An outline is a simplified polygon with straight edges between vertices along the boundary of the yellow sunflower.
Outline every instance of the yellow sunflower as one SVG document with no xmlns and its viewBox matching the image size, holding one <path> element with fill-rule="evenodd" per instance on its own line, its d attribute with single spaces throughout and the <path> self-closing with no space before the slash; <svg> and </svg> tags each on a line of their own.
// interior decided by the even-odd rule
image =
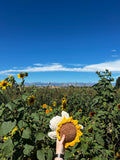
<svg viewBox="0 0 120 160">
<path fill-rule="evenodd" d="M 120 104 L 119 105 L 118 103 L 117 108 L 120 109 Z"/>
<path fill-rule="evenodd" d="M 65 101 L 66 100 L 64 96 L 62 99 L 62 101 Z"/>
<path fill-rule="evenodd" d="M 22 79 L 26 76 L 25 75 L 24 73 L 20 73 L 16 75 L 18 76 L 18 78 Z"/>
<path fill-rule="evenodd" d="M 13 87 L 13 83 L 11 82 L 9 82 L 10 89 L 11 88 Z"/>
<path fill-rule="evenodd" d="M 50 112 L 53 111 L 52 107 L 49 107 L 49 110 Z"/>
<path fill-rule="evenodd" d="M 3 139 L 4 141 L 8 140 L 9 137 L 6 137 L 6 135 Z"/>
<path fill-rule="evenodd" d="M 120 158 L 120 152 L 119 150 L 116 154 L 117 158 Z"/>
<path fill-rule="evenodd" d="M 52 107 L 51 109 L 50 107 L 50 111 L 53 111 Z"/>
<path fill-rule="evenodd" d="M 62 99 L 62 104 L 61 109 L 62 111 L 66 111 L 67 106 L 67 102 L 64 96 Z"/>
<path fill-rule="evenodd" d="M 4 80 L 0 82 L 0 87 L 2 87 L 2 91 L 3 89 L 4 91 L 9 84 L 9 82 Z"/>
<path fill-rule="evenodd" d="M 67 148 L 69 146 L 74 146 L 76 142 L 80 142 L 79 137 L 82 136 L 83 133 L 80 131 L 81 127 L 82 126 L 78 125 L 78 121 L 77 120 L 73 120 L 73 118 L 71 117 L 67 119 L 64 117 L 62 121 L 59 123 L 58 122 L 58 127 L 56 131 L 57 133 L 57 138 L 60 140 L 63 135 L 65 135 L 65 148 Z"/>
<path fill-rule="evenodd" d="M 79 109 L 78 112 L 82 112 L 82 109 Z"/>
<path fill-rule="evenodd" d="M 28 100 L 28 104 L 31 106 L 34 104 L 35 100 L 35 96 L 31 95 L 33 96 L 29 96 L 27 100 Z"/>
<path fill-rule="evenodd" d="M 56 101 L 54 101 L 53 104 L 54 108 L 56 105 Z"/>
<path fill-rule="evenodd" d="M 93 111 L 94 112 L 90 112 L 89 115 L 91 118 L 97 113 Z"/>
</svg>

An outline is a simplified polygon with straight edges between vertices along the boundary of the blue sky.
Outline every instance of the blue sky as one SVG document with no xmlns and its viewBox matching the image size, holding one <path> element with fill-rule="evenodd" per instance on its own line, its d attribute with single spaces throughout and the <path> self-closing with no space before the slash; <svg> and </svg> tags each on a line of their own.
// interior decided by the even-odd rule
<svg viewBox="0 0 120 160">
<path fill-rule="evenodd" d="M 120 0 L 74 0 L 76 1 L 70 0 L 33 0 L 3 0 L 0 5 L 0 61 L 0 80 L 2 80 L 9 75 L 14 75 L 17 81 L 21 81 L 17 78 L 17 74 L 21 72 L 28 72 L 29 76 L 26 78 L 26 82 L 39 82 L 37 81 L 46 82 L 84 82 L 86 83 L 97 82 L 99 79 L 95 72 L 98 70 L 101 71 L 108 69 L 112 72 L 112 76 L 116 79 L 120 74 L 120 8 L 119 10 Z"/>
</svg>

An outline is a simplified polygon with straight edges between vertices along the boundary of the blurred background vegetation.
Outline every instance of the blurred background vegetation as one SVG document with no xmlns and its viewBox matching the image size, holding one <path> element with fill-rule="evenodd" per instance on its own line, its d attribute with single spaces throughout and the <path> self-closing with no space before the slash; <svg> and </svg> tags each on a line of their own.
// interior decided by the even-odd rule
<svg viewBox="0 0 120 160">
<path fill-rule="evenodd" d="M 65 153 L 65 160 L 107 160 L 120 159 L 120 93 L 120 78 L 117 79 L 115 87 L 111 85 L 114 80 L 113 79 L 110 72 L 107 70 L 104 72 L 96 72 L 100 79 L 96 85 L 90 86 L 74 87 L 76 86 L 62 87 L 50 87 L 52 86 L 42 87 L 32 86 L 26 87 L 24 84 L 26 75 L 28 77 L 28 73 L 19 73 L 17 77 L 21 79 L 21 83 L 18 84 L 14 77 L 12 76 L 7 77 L 6 79 L 0 82 L 0 160 L 52 160 L 52 158 L 55 153 L 55 149 L 56 141 L 49 138 L 48 133 L 50 130 L 49 126 L 49 122 L 51 118 L 57 115 L 61 115 L 62 110 L 66 111 L 76 120 L 83 125 L 83 134 L 80 138 L 80 143 L 76 143 L 74 147 L 68 147 Z"/>
</svg>

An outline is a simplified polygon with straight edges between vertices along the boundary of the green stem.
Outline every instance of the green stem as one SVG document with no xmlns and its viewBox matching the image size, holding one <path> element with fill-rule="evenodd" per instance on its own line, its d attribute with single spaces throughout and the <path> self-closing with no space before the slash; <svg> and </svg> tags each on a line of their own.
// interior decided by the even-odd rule
<svg viewBox="0 0 120 160">
<path fill-rule="evenodd" d="M 114 159 L 115 160 L 115 145 L 113 145 L 113 149 Z"/>
<path fill-rule="evenodd" d="M 115 147 L 113 133 L 112 135 L 113 147 L 114 160 L 115 160 L 115 156 L 116 158 L 115 153 Z"/>
</svg>

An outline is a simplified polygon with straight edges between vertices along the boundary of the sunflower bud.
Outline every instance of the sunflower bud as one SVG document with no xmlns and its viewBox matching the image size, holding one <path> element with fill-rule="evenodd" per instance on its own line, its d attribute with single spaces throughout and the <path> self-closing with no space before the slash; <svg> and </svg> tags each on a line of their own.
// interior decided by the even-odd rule
<svg viewBox="0 0 120 160">
<path fill-rule="evenodd" d="M 25 74 L 26 78 L 28 75 L 28 73 L 26 71 Z"/>
<path fill-rule="evenodd" d="M 93 132 L 93 127 L 89 127 L 91 128 L 88 128 L 88 132 L 91 133 Z"/>
<path fill-rule="evenodd" d="M 120 158 L 120 152 L 119 150 L 116 154 L 117 158 Z"/>
</svg>

